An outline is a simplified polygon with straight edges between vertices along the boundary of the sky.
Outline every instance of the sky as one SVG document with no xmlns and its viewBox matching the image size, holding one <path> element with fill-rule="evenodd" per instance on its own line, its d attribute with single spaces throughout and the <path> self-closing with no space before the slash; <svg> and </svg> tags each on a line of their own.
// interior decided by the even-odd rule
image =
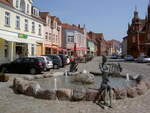
<svg viewBox="0 0 150 113">
<path fill-rule="evenodd" d="M 139 13 L 139 17 L 143 19 L 144 19 L 147 13 L 147 9 L 149 1 L 150 0 L 34 0 L 34 5 L 38 7 L 39 8 L 41 12 L 50 12 L 51 15 L 59 17 L 63 23 L 74 24 L 78 25 L 79 23 L 82 27 L 85 24 L 87 31 L 91 31 L 99 33 L 103 33 L 106 40 L 113 39 L 120 40 L 128 34 L 126 34 L 128 27 L 128 22 L 132 23 L 131 22 L 135 8 L 136 6 Z"/>
</svg>

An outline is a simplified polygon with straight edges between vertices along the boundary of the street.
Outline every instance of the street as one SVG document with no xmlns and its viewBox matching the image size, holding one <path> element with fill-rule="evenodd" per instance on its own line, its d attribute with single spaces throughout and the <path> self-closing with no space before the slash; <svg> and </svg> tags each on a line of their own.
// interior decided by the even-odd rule
<svg viewBox="0 0 150 113">
<path fill-rule="evenodd" d="M 149 94 L 150 96 L 150 92 L 149 90 L 146 94 L 132 99 L 128 98 L 121 100 L 117 100 L 113 106 L 113 110 L 109 108 L 105 110 L 100 107 L 97 105 L 91 102 L 78 102 L 60 101 L 56 100 L 56 101 L 45 100 L 37 99 L 23 95 L 19 94 L 15 94 L 11 88 L 10 87 L 12 84 L 13 77 L 18 76 L 22 76 L 18 74 L 8 74 L 10 77 L 10 81 L 6 83 L 0 83 L 0 113 L 60 113 L 101 113 L 149 113 L 150 111 L 150 101 Z M 134 74 L 144 74 L 146 78 L 150 80 L 149 74 L 150 72 L 149 65 L 145 64 L 141 64 L 125 62 L 120 62 L 121 66 L 123 67 L 123 71 L 122 74 L 127 74 L 125 73 Z M 85 69 L 89 71 L 99 71 L 98 66 L 99 62 L 101 62 L 100 57 L 95 57 L 91 62 L 79 64 L 79 70 L 81 70 Z M 66 70 L 70 66 L 66 66 L 66 68 L 63 68 L 59 70 L 52 70 L 49 72 L 45 72 L 44 74 L 50 73 L 52 71 L 62 71 Z"/>
</svg>

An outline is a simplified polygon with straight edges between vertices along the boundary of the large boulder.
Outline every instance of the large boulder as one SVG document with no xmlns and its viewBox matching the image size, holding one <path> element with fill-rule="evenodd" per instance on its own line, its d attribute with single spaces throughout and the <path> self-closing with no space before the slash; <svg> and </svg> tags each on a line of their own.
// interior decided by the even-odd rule
<svg viewBox="0 0 150 113">
<path fill-rule="evenodd" d="M 94 89 L 87 89 L 86 92 L 86 100 L 89 101 L 94 101 L 99 92 L 98 90 Z"/>
<path fill-rule="evenodd" d="M 25 91 L 25 94 L 29 96 L 35 96 L 38 91 L 42 89 L 41 88 L 39 84 L 37 82 L 33 81 L 31 82 L 30 83 L 29 81 L 28 86 Z"/>
<path fill-rule="evenodd" d="M 26 75 L 23 77 L 26 81 L 27 80 L 31 81 L 34 80 L 34 76 Z"/>
<path fill-rule="evenodd" d="M 13 88 L 16 93 L 20 93 L 24 94 L 28 86 L 28 81 L 23 79 L 24 78 L 14 78 L 13 83 Z"/>
<path fill-rule="evenodd" d="M 145 85 L 147 86 L 147 89 L 150 89 L 150 82 L 149 81 L 145 81 Z"/>
<path fill-rule="evenodd" d="M 146 82 L 139 82 L 141 83 L 137 84 L 136 91 L 137 89 L 137 93 L 138 95 L 142 95 L 147 91 L 147 87 L 145 83 Z"/>
<path fill-rule="evenodd" d="M 20 93 L 25 94 L 30 96 L 34 96 L 39 89 L 40 91 L 40 85 L 35 81 L 31 81 L 25 80 L 22 78 L 15 78 L 13 82 L 13 88 L 16 93 Z"/>
<path fill-rule="evenodd" d="M 42 75 L 34 75 L 34 79 L 41 79 L 45 77 Z"/>
<path fill-rule="evenodd" d="M 87 99 L 86 98 L 86 89 L 82 88 L 76 88 L 74 89 L 73 90 L 72 100 L 74 101 L 79 101 Z"/>
<path fill-rule="evenodd" d="M 116 99 L 125 99 L 127 96 L 127 90 L 124 88 L 115 88 L 114 91 Z"/>
<path fill-rule="evenodd" d="M 71 100 L 73 94 L 73 90 L 71 89 L 61 88 L 63 89 L 58 89 L 57 92 L 57 98 L 60 100 Z"/>
<path fill-rule="evenodd" d="M 128 88 L 127 89 L 127 95 L 129 98 L 133 98 L 137 96 L 138 94 L 136 88 L 137 87 L 130 87 Z"/>
<path fill-rule="evenodd" d="M 95 82 L 95 78 L 93 74 L 87 73 L 81 73 L 77 75 L 76 75 L 73 80 L 73 82 L 79 82 L 83 84 L 91 84 Z"/>
<path fill-rule="evenodd" d="M 42 89 L 38 91 L 37 92 L 35 96 L 36 98 L 45 99 L 52 100 L 56 100 L 56 91 L 54 90 L 46 90 Z"/>
</svg>

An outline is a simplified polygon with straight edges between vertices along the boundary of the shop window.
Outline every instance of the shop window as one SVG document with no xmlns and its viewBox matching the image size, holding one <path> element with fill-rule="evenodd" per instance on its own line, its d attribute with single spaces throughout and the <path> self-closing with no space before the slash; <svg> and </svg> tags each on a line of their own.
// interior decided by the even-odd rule
<svg viewBox="0 0 150 113">
<path fill-rule="evenodd" d="M 4 54 L 5 58 L 8 58 L 8 43 L 9 42 L 5 41 L 4 50 Z"/>
<path fill-rule="evenodd" d="M 6 26 L 10 26 L 10 13 L 9 12 L 5 12 L 5 24 Z"/>
</svg>

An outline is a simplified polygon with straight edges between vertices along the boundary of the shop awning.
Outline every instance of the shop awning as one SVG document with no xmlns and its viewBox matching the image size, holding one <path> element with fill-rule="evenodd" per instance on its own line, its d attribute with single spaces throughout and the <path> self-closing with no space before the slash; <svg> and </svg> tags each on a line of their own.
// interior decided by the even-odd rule
<svg viewBox="0 0 150 113">
<path fill-rule="evenodd" d="M 1 38 L 8 41 L 21 43 L 25 43 L 36 44 L 36 42 L 30 39 L 26 39 L 20 38 L 14 36 L 10 36 L 2 34 L 0 34 L 0 38 Z"/>
</svg>

